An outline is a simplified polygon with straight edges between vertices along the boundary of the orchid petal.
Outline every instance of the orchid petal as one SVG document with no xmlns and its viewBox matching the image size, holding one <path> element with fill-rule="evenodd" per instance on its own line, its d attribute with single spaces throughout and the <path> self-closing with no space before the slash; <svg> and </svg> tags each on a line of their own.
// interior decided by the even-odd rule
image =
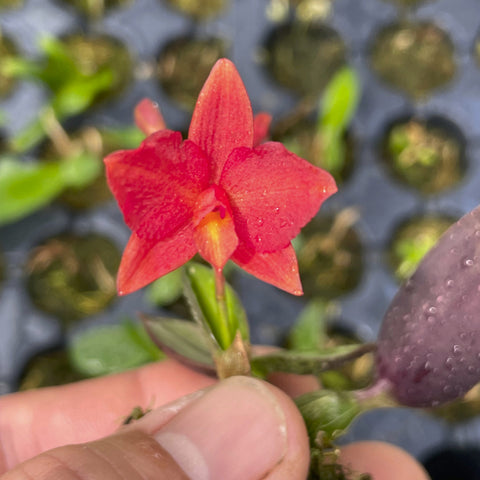
<svg viewBox="0 0 480 480">
<path fill-rule="evenodd" d="M 255 253 L 242 244 L 237 249 L 231 259 L 249 273 L 263 281 L 271 284 L 294 295 L 302 295 L 303 292 L 299 275 L 298 266 L 295 252 L 291 244 L 285 248 L 272 253 Z"/>
<path fill-rule="evenodd" d="M 238 237 L 244 243 L 252 250 L 263 253 L 273 252 L 285 248 L 301 229 L 317 212 L 322 202 L 337 190 L 333 177 L 329 173 L 314 166 L 287 150 L 279 143 L 269 142 L 254 149 L 240 148 L 233 151 L 225 165 L 219 184 L 228 194 Z"/>
<path fill-rule="evenodd" d="M 190 126 L 188 138 L 197 144 L 211 159 L 213 163 L 213 179 L 215 183 L 222 172 L 223 166 L 232 150 L 238 147 L 253 147 L 253 115 L 249 99 L 244 85 L 233 63 L 226 59 L 220 59 L 214 66 L 199 95 Z"/>
<path fill-rule="evenodd" d="M 166 129 L 166 124 L 157 104 L 146 97 L 135 106 L 134 115 L 135 122 L 138 128 L 147 135 L 149 135 L 158 131 Z"/>
<path fill-rule="evenodd" d="M 193 237 L 193 226 L 189 224 L 173 236 L 157 243 L 139 238 L 135 233 L 132 234 L 123 254 L 117 277 L 117 289 L 120 295 L 125 295 L 141 288 L 162 276 L 172 271 L 181 266 L 193 257 L 196 253 L 196 249 Z"/>
<path fill-rule="evenodd" d="M 222 270 L 227 262 L 238 246 L 238 238 L 235 232 L 235 226 L 232 217 L 226 212 L 223 217 L 219 211 L 213 211 L 204 217 L 204 218 L 196 227 L 194 233 L 194 237 L 197 248 L 200 255 L 217 270 Z"/>
<path fill-rule="evenodd" d="M 116 152 L 106 157 L 107 177 L 109 185 L 116 198 L 128 226 L 141 238 L 159 241 L 170 236 L 191 220 L 197 196 L 209 185 L 210 171 L 209 161 L 198 147 L 190 141 L 181 142 L 181 133 L 164 130 L 149 136 L 137 150 Z"/>
<path fill-rule="evenodd" d="M 260 112 L 254 116 L 253 124 L 254 132 L 253 146 L 255 147 L 265 141 L 268 136 L 271 123 L 272 119 L 271 115 L 265 112 Z"/>
</svg>

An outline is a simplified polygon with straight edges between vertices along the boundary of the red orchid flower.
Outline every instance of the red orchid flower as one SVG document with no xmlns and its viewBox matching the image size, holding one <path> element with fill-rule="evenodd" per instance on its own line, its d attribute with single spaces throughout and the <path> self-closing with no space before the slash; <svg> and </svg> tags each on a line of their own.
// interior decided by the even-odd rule
<svg viewBox="0 0 480 480">
<path fill-rule="evenodd" d="M 295 252 L 290 242 L 316 213 L 323 201 L 337 190 L 331 175 L 288 151 L 280 143 L 269 142 L 253 147 L 265 136 L 269 118 L 256 118 L 256 130 L 247 92 L 233 63 L 222 58 L 214 66 L 197 100 L 187 139 L 183 141 L 180 133 L 165 129 L 162 117 L 145 104 L 136 113 L 137 121 L 149 135 L 138 149 L 114 152 L 105 158 L 108 183 L 117 200 L 126 222 L 133 232 L 124 252 L 117 279 L 118 294 L 126 294 L 136 290 L 179 267 L 192 258 L 197 252 L 217 270 L 221 271 L 229 258 L 256 277 L 296 295 L 302 294 Z"/>
</svg>

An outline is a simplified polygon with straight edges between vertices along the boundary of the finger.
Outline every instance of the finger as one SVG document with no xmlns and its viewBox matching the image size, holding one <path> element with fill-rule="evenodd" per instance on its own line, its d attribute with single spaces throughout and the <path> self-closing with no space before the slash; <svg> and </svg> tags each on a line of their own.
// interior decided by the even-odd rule
<svg viewBox="0 0 480 480">
<path fill-rule="evenodd" d="M 368 441 L 355 443 L 341 448 L 340 462 L 354 471 L 362 473 L 369 473 L 374 480 L 429 480 L 429 476 L 419 463 L 405 451 L 393 445 L 382 442 Z"/>
<path fill-rule="evenodd" d="M 86 444 L 58 448 L 27 461 L 3 476 L 0 480 L 24 480 L 31 477 L 40 480 L 138 480 L 182 480 L 188 478 L 198 480 L 261 480 L 305 480 L 308 467 L 308 443 L 304 425 L 292 401 L 281 391 L 261 381 L 245 377 L 233 377 L 222 382 L 212 388 L 201 391 L 150 413 L 134 424 L 123 428 L 117 433 L 107 438 Z"/>
<path fill-rule="evenodd" d="M 275 372 L 268 375 L 267 381 L 271 383 L 279 388 L 293 398 L 295 398 L 303 394 L 317 390 L 321 387 L 317 377 L 313 375 L 302 375 L 280 372 Z"/>
<path fill-rule="evenodd" d="M 0 474 L 17 463 L 52 448 L 70 443 L 78 443 L 93 440 L 112 433 L 116 430 L 134 406 L 151 407 L 163 405 L 181 396 L 212 384 L 214 380 L 191 370 L 171 360 L 166 360 L 159 363 L 151 364 L 137 370 L 63 386 L 23 392 L 11 395 L 0 397 Z"/>
</svg>

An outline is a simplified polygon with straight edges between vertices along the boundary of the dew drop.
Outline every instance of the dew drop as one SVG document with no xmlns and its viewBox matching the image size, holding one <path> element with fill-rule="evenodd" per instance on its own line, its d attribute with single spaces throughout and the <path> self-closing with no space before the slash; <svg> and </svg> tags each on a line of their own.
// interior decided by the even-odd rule
<svg viewBox="0 0 480 480">
<path fill-rule="evenodd" d="M 430 324 L 434 324 L 436 319 L 435 318 L 435 317 L 430 315 L 430 316 L 427 317 L 427 322 Z"/>
<path fill-rule="evenodd" d="M 428 312 L 433 315 L 437 313 L 437 308 L 433 306 L 432 306 L 428 308 Z"/>
<path fill-rule="evenodd" d="M 449 394 L 453 392 L 453 387 L 449 385 L 445 385 L 443 388 L 443 392 L 446 394 Z"/>
<path fill-rule="evenodd" d="M 261 218 L 260 217 L 257 221 L 258 226 L 262 226 L 264 224 L 264 220 Z"/>
<path fill-rule="evenodd" d="M 460 345 L 455 344 L 454 346 L 453 344 L 453 353 L 456 354 L 460 354 L 462 351 L 462 349 Z"/>
<path fill-rule="evenodd" d="M 277 215 L 280 211 L 280 208 L 278 207 L 277 206 L 274 210 L 274 211 Z"/>
<path fill-rule="evenodd" d="M 449 279 L 446 282 L 446 286 L 449 288 L 453 288 L 455 282 L 453 281 L 455 280 Z"/>
<path fill-rule="evenodd" d="M 468 257 L 464 257 L 462 260 L 462 266 L 466 267 L 470 267 L 474 265 L 474 260 Z"/>
<path fill-rule="evenodd" d="M 448 357 L 445 362 L 445 366 L 450 370 L 453 368 L 454 360 L 452 357 Z"/>
</svg>

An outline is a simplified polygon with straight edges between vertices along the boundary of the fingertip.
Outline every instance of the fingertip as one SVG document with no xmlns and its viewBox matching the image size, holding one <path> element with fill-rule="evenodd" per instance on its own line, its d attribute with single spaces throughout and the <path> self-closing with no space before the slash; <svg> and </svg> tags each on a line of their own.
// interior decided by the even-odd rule
<svg viewBox="0 0 480 480">
<path fill-rule="evenodd" d="M 347 467 L 353 471 L 361 473 L 369 473 L 374 480 L 429 480 L 430 478 L 422 466 L 410 455 L 405 451 L 398 447 L 384 442 L 374 441 L 363 441 L 354 443 L 341 448 L 340 463 Z"/>
<path fill-rule="evenodd" d="M 283 459 L 277 466 L 264 480 L 304 480 L 307 476 L 309 468 L 310 458 L 310 450 L 308 437 L 304 421 L 298 409 L 290 397 L 285 392 L 270 384 L 266 386 L 271 390 L 284 413 L 285 417 L 287 432 L 287 448 L 286 453 Z"/>
</svg>

